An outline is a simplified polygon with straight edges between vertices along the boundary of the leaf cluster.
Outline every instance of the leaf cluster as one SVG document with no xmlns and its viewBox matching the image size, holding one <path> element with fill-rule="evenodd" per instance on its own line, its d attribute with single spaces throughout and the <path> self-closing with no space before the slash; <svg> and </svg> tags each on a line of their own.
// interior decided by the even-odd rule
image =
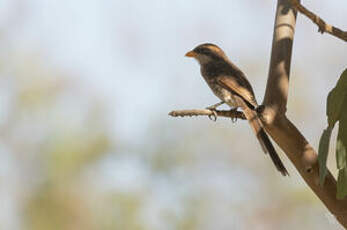
<svg viewBox="0 0 347 230">
<path fill-rule="evenodd" d="M 323 132 L 320 139 L 318 155 L 319 165 L 320 171 L 320 184 L 323 185 L 327 172 L 326 162 L 327 160 L 331 134 L 334 127 L 337 121 L 339 125 L 336 146 L 336 155 L 337 167 L 339 171 L 338 175 L 337 190 L 337 199 L 343 199 L 347 194 L 347 68 L 342 74 L 339 79 L 336 85 L 330 92 L 327 98 L 327 114 L 328 126 Z"/>
</svg>

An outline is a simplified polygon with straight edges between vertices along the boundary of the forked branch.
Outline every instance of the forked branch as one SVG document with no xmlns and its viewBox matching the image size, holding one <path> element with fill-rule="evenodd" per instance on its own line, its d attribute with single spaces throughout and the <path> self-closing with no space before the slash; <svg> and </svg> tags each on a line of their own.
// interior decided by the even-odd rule
<svg viewBox="0 0 347 230">
<path fill-rule="evenodd" d="M 317 158 L 317 153 L 291 121 L 286 116 L 286 109 L 288 94 L 290 66 L 291 57 L 296 17 L 296 12 L 291 8 L 293 0 L 278 0 L 277 10 L 274 29 L 273 43 L 268 80 L 263 104 L 265 107 L 262 118 L 265 128 L 274 141 L 278 144 L 295 166 L 298 171 L 307 184 L 332 214 L 336 217 L 340 224 L 347 228 L 347 200 L 337 200 L 336 195 L 336 181 L 329 171 L 323 187 L 319 185 L 319 170 Z"/>
<path fill-rule="evenodd" d="M 319 169 L 317 159 L 317 153 L 291 121 L 286 116 L 286 110 L 288 94 L 291 57 L 296 19 L 296 11 L 293 7 L 307 15 L 317 17 L 313 21 L 319 25 L 321 31 L 330 33 L 346 41 L 345 32 L 336 32 L 336 28 L 328 25 L 322 20 L 311 12 L 301 6 L 297 0 L 278 0 L 275 22 L 269 73 L 264 100 L 263 102 L 264 108 L 261 115 L 264 127 L 268 133 L 278 145 L 286 154 L 307 184 L 328 209 L 336 218 L 340 224 L 347 228 L 347 199 L 341 200 L 337 200 L 336 195 L 336 181 L 329 170 L 323 187 L 319 185 Z M 169 114 L 175 116 L 213 115 L 215 113 L 210 110 L 185 110 L 183 111 L 174 111 Z M 229 111 L 216 111 L 217 115 L 230 117 Z M 239 116 L 234 113 L 232 116 Z"/>
</svg>

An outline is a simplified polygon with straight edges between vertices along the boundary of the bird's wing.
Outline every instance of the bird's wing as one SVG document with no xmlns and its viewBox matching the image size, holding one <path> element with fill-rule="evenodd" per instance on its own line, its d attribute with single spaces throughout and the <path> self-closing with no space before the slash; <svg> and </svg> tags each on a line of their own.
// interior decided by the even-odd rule
<svg viewBox="0 0 347 230">
<path fill-rule="evenodd" d="M 217 82 L 224 88 L 233 92 L 237 95 L 238 95 L 253 109 L 255 109 L 258 105 L 255 98 L 252 87 L 245 77 L 232 77 L 227 75 L 223 76 L 224 75 L 217 77 Z"/>
</svg>

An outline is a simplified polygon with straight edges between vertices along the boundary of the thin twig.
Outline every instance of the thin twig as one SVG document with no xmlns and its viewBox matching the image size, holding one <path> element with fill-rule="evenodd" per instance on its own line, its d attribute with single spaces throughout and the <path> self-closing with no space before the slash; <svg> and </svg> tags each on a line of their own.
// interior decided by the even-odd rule
<svg viewBox="0 0 347 230">
<path fill-rule="evenodd" d="M 310 19 L 319 27 L 318 31 L 322 33 L 326 32 L 332 35 L 345 41 L 347 41 L 347 32 L 340 29 L 331 25 L 327 24 L 325 21 L 315 14 L 302 5 L 300 3 L 298 0 L 290 0 L 291 3 L 295 8 L 297 10 L 301 13 L 308 17 Z"/>
<path fill-rule="evenodd" d="M 178 117 L 178 116 L 182 117 L 189 116 L 214 116 L 214 112 L 212 110 L 206 109 L 193 109 L 191 110 L 175 110 L 170 112 L 169 115 L 174 117 Z M 239 111 L 229 110 L 215 110 L 216 114 L 221 117 L 226 117 L 234 119 L 241 119 L 245 120 L 246 119 L 243 113 Z"/>
</svg>

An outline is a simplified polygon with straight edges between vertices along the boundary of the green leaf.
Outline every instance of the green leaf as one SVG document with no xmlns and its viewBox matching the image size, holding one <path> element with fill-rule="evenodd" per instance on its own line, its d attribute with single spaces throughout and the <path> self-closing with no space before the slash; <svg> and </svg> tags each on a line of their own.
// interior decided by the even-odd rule
<svg viewBox="0 0 347 230">
<path fill-rule="evenodd" d="M 336 147 L 336 156 L 338 170 L 346 167 L 347 165 L 347 117 L 347 97 L 344 101 L 341 112 L 342 112 L 343 116 L 340 117 L 339 124 Z"/>
<path fill-rule="evenodd" d="M 338 178 L 337 191 L 337 198 L 341 199 L 345 196 L 347 195 L 347 141 L 347 97 L 345 97 L 341 111 L 341 115 L 339 121 L 339 127 L 337 139 L 336 150 L 337 167 L 340 169 Z"/>
<path fill-rule="evenodd" d="M 347 194 L 347 169 L 345 168 L 344 168 L 340 170 L 339 171 L 337 185 L 337 196 L 336 194 L 337 199 L 343 199 Z"/>
<path fill-rule="evenodd" d="M 336 146 L 336 153 L 337 167 L 338 169 L 342 169 L 346 167 L 346 146 L 345 146 L 340 138 L 338 138 Z"/>
<path fill-rule="evenodd" d="M 319 168 L 319 173 L 320 179 L 319 183 L 322 187 L 327 173 L 327 169 L 326 164 L 328 153 L 330 141 L 331 134 L 333 127 L 328 126 L 323 132 L 320 139 L 319 146 L 318 156 Z"/>
<path fill-rule="evenodd" d="M 344 101 L 346 97 L 347 89 L 347 68 L 342 74 L 336 85 L 334 89 L 331 90 L 328 96 L 327 101 L 327 109 L 328 123 L 332 128 L 339 119 L 341 115 L 342 106 Z"/>
</svg>

